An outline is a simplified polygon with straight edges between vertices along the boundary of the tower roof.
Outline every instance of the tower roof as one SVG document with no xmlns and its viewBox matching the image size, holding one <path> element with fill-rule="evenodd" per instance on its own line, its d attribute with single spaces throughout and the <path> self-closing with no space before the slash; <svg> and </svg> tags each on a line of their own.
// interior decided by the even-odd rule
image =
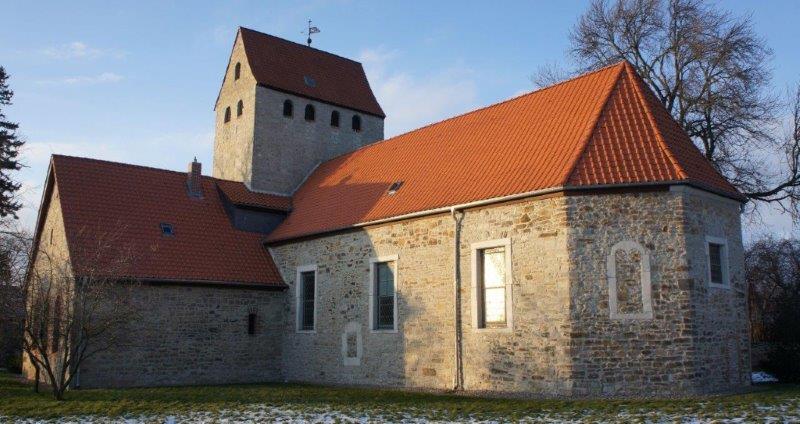
<svg viewBox="0 0 800 424">
<path fill-rule="evenodd" d="M 293 196 L 293 212 L 267 239 L 274 241 L 348 228 L 366 223 L 490 199 L 556 189 L 583 189 L 620 185 L 686 184 L 742 201 L 744 197 L 704 157 L 628 63 L 622 62 L 555 85 L 373 144 L 321 164 Z M 393 195 L 388 194 L 389 187 L 398 182 L 403 182 Z"/>
<path fill-rule="evenodd" d="M 249 65 L 258 84 L 278 90 L 318 100 L 381 117 L 386 117 L 372 91 L 361 63 L 317 49 L 246 28 L 240 26 L 239 30 Z"/>
</svg>

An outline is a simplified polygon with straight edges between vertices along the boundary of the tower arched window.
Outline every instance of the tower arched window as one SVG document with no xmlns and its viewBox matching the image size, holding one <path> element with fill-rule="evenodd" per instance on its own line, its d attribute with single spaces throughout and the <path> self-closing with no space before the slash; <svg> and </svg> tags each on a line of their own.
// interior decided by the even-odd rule
<svg viewBox="0 0 800 424">
<path fill-rule="evenodd" d="M 284 101 L 283 106 L 283 116 L 286 117 L 292 117 L 293 113 L 293 104 L 290 99 L 289 101 L 288 99 Z"/>
<path fill-rule="evenodd" d="M 314 105 L 308 104 L 305 108 L 305 112 L 304 114 L 305 120 L 310 121 L 314 121 L 315 119 L 315 110 L 313 106 Z"/>
<path fill-rule="evenodd" d="M 243 111 L 243 101 L 241 100 L 239 100 L 237 106 L 237 117 L 242 115 Z"/>
<path fill-rule="evenodd" d="M 340 124 L 340 116 L 339 112 L 334 110 L 335 111 L 332 111 L 330 120 L 330 124 L 332 127 L 336 127 L 338 128 Z"/>
<path fill-rule="evenodd" d="M 238 61 L 235 66 L 234 73 L 234 79 L 236 80 L 240 79 L 241 67 L 241 65 Z"/>
<path fill-rule="evenodd" d="M 353 115 L 351 125 L 353 131 L 361 131 L 361 120 L 360 116 L 356 115 Z"/>
<path fill-rule="evenodd" d="M 230 121 L 231 117 L 231 111 L 230 107 L 226 107 L 224 115 L 224 122 L 227 123 Z"/>
</svg>

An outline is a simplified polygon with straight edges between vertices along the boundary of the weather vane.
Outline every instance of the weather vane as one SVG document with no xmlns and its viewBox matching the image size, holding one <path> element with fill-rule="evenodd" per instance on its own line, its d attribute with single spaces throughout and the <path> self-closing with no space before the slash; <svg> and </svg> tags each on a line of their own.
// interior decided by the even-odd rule
<svg viewBox="0 0 800 424">
<path fill-rule="evenodd" d="M 308 37 L 307 39 L 307 43 L 310 48 L 312 41 L 311 35 L 314 34 L 319 33 L 321 32 L 318 27 L 314 26 L 312 26 L 312 20 L 308 19 L 308 28 L 307 32 L 300 32 L 303 33 L 307 33 Z"/>
</svg>

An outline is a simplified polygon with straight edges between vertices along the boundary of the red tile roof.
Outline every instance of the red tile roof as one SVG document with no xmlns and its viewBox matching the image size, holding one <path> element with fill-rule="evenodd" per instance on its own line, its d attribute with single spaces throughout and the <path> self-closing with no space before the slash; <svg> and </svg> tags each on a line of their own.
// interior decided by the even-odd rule
<svg viewBox="0 0 800 424">
<path fill-rule="evenodd" d="M 268 241 L 277 241 L 351 227 L 357 224 L 476 201 L 549 189 L 590 187 L 598 185 L 664 183 L 687 183 L 742 201 L 744 197 L 715 170 L 644 84 L 629 64 L 623 62 L 513 99 L 446 120 L 363 148 L 321 164 L 293 196 L 293 211 L 281 225 L 268 236 Z M 402 187 L 392 196 L 386 191 L 394 181 L 403 181 Z"/>
<path fill-rule="evenodd" d="M 287 212 L 291 210 L 291 197 L 264 193 L 255 192 L 250 190 L 242 182 L 216 179 L 216 185 L 231 202 L 237 205 L 255 207 L 255 208 L 275 210 Z"/>
<path fill-rule="evenodd" d="M 91 159 L 54 155 L 52 159 L 52 175 L 58 188 L 71 260 L 77 274 L 93 266 L 90 262 L 99 237 L 110 233 L 117 247 L 131 248 L 133 258 L 126 275 L 115 276 L 166 281 L 244 284 L 277 287 L 285 286 L 274 262 L 263 244 L 263 235 L 238 230 L 233 227 L 225 211 L 218 187 L 223 186 L 229 189 L 236 183 L 206 177 L 202 178 L 203 198 L 192 198 L 187 193 L 185 173 Z M 160 227 L 161 222 L 172 224 L 175 236 L 163 236 Z"/>
<path fill-rule="evenodd" d="M 361 63 L 310 47 L 246 28 L 241 27 L 240 32 L 248 62 L 255 78 L 259 84 L 276 89 L 308 97 L 381 117 L 386 117 L 372 92 Z M 306 83 L 306 77 L 312 78 L 315 83 L 312 87 Z"/>
</svg>

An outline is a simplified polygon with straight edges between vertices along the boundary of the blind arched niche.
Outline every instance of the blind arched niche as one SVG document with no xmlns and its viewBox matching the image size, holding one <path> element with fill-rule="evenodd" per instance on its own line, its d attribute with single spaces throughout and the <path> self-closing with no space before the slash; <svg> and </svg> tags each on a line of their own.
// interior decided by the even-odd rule
<svg viewBox="0 0 800 424">
<path fill-rule="evenodd" d="M 612 246 L 607 259 L 607 274 L 609 294 L 610 319 L 652 319 L 653 315 L 652 306 L 650 260 L 650 256 L 647 250 L 637 242 L 629 240 L 619 242 Z"/>
</svg>

